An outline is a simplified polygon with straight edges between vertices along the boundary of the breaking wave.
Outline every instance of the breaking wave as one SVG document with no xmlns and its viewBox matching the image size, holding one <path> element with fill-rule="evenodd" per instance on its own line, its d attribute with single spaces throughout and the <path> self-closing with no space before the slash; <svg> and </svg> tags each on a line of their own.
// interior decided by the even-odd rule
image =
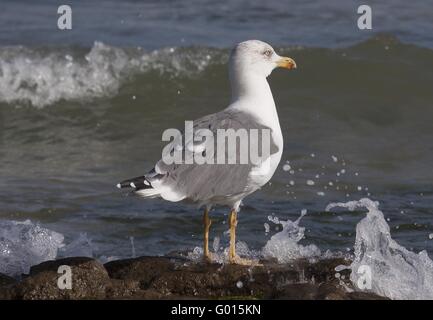
<svg viewBox="0 0 433 320">
<path fill-rule="evenodd" d="M 111 97 L 116 95 L 121 85 L 139 73 L 154 72 L 160 75 L 168 75 L 169 77 L 192 76 L 204 70 L 209 64 L 219 61 L 216 57 L 220 55 L 220 50 L 212 49 L 194 49 L 169 48 L 147 52 L 140 48 L 130 49 L 118 48 L 106 45 L 100 42 L 96 42 L 87 54 L 81 49 L 74 48 L 40 49 L 32 49 L 24 47 L 9 47 L 0 49 L 0 102 L 23 104 L 30 104 L 36 107 L 43 107 L 64 100 L 85 100 L 104 97 Z"/>
<path fill-rule="evenodd" d="M 117 95 L 123 86 L 135 82 L 141 76 L 145 76 L 145 83 L 139 82 L 137 87 L 142 88 L 147 84 L 154 90 L 162 90 L 167 87 L 167 80 L 181 78 L 182 86 L 189 85 L 185 80 L 199 76 L 212 77 L 217 74 L 216 82 L 227 82 L 227 76 L 220 71 L 225 71 L 229 50 L 205 47 L 175 47 L 149 51 L 139 48 L 120 48 L 97 42 L 90 48 L 72 47 L 53 47 L 33 48 L 20 46 L 0 48 L 0 103 L 43 107 L 63 101 L 87 102 L 97 98 L 111 98 Z M 430 84 L 433 75 L 419 75 L 418 69 L 423 68 L 424 73 L 428 73 L 433 55 L 433 50 L 404 44 L 392 36 L 377 36 L 351 47 L 335 49 L 294 47 L 277 48 L 281 53 L 294 55 L 302 67 L 302 72 L 297 72 L 295 87 L 311 91 L 316 88 L 319 92 L 331 90 L 328 82 L 317 76 L 333 72 L 333 86 L 339 89 L 339 93 L 353 90 L 353 83 L 348 85 L 347 80 L 356 72 L 360 83 L 367 82 L 374 87 L 380 87 L 387 92 L 388 88 L 394 88 L 390 92 L 396 94 L 408 88 L 407 78 L 415 79 L 413 84 L 423 103 L 424 96 L 431 96 Z M 197 82 L 200 88 L 204 89 L 210 84 Z M 296 96 L 289 96 L 296 101 Z"/>
</svg>

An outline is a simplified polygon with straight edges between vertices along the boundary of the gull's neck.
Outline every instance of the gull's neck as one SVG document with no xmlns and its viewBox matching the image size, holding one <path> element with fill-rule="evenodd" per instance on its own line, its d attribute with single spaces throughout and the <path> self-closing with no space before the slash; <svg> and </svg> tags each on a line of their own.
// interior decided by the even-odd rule
<svg viewBox="0 0 433 320">
<path fill-rule="evenodd" d="M 232 94 L 232 103 L 238 100 L 243 99 L 257 99 L 261 102 L 268 102 L 273 101 L 273 97 L 268 83 L 265 77 L 260 75 L 257 75 L 252 72 L 236 72 L 230 74 L 230 79 Z"/>
<path fill-rule="evenodd" d="M 230 79 L 232 94 L 232 99 L 230 108 L 237 109 L 251 114 L 255 116 L 265 124 L 275 129 L 280 127 L 279 124 L 278 116 L 270 87 L 265 77 L 261 75 L 258 75 L 253 72 L 234 72 L 230 74 Z"/>
</svg>

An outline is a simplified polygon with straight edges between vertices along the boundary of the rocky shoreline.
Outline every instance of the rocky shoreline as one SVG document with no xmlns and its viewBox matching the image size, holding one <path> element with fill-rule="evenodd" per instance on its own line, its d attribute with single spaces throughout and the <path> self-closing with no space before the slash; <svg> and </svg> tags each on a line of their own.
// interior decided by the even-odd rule
<svg viewBox="0 0 433 320">
<path fill-rule="evenodd" d="M 335 266 L 349 263 L 342 259 L 327 259 L 313 263 L 303 260 L 296 261 L 290 264 L 281 264 L 271 261 L 264 261 L 262 266 L 249 266 L 196 263 L 181 257 L 145 257 L 113 261 L 103 264 L 91 258 L 76 257 L 44 262 L 31 268 L 29 274 L 24 276 L 19 280 L 0 274 L 0 299 L 165 299 L 333 299 L 384 299 L 374 294 L 346 290 L 352 287 L 347 279 L 349 275 L 347 271 L 340 272 L 340 278 L 336 278 Z M 63 275 L 57 272 L 62 265 L 70 266 L 72 274 L 72 289 L 58 289 L 58 278 Z"/>
</svg>

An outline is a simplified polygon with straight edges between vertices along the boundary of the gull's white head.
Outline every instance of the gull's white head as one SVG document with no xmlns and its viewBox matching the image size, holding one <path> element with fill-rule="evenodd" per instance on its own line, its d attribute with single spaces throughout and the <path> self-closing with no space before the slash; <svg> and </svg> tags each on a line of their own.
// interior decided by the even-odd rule
<svg viewBox="0 0 433 320">
<path fill-rule="evenodd" d="M 265 77 L 269 76 L 273 69 L 280 67 L 291 69 L 296 68 L 296 64 L 293 59 L 286 57 L 279 56 L 271 46 L 263 41 L 255 40 L 249 40 L 240 43 L 233 48 L 230 57 L 230 72 L 238 74 L 253 74 Z"/>
</svg>

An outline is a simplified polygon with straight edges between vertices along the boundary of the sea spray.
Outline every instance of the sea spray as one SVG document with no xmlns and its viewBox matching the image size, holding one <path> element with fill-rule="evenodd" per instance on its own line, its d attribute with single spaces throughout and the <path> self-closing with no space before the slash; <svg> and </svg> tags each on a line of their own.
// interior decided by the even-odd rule
<svg viewBox="0 0 433 320">
<path fill-rule="evenodd" d="M 134 241 L 134 237 L 132 236 L 130 236 L 131 248 L 131 256 L 132 258 L 136 258 L 136 250 Z"/>
<path fill-rule="evenodd" d="M 355 256 L 353 262 L 348 268 L 352 269 L 350 279 L 356 289 L 362 284 L 362 289 L 374 292 L 379 295 L 388 297 L 392 299 L 433 299 L 433 262 L 424 250 L 417 254 L 408 250 L 392 239 L 389 226 L 384 218 L 383 214 L 379 209 L 379 203 L 366 198 L 356 201 L 351 201 L 344 203 L 331 203 L 326 208 L 327 212 L 336 207 L 346 208 L 351 211 L 360 208 L 364 208 L 368 210 L 366 217 L 359 222 L 356 227 Z M 336 269 L 340 271 L 343 267 Z"/>
<path fill-rule="evenodd" d="M 14 277 L 18 277 L 29 272 L 31 266 L 36 265 L 45 261 L 66 257 L 95 257 L 95 252 L 98 248 L 91 240 L 86 233 L 81 233 L 66 244 L 65 242 L 64 235 L 55 231 L 46 228 L 29 220 L 23 221 L 0 221 L 0 272 Z M 103 263 L 120 258 L 113 256 L 107 257 L 99 255 L 98 260 Z"/>
<path fill-rule="evenodd" d="M 290 220 L 280 220 L 276 217 L 269 216 L 268 220 L 273 223 L 282 225 L 282 230 L 271 237 L 271 238 L 262 249 L 262 255 L 266 258 L 276 258 L 279 263 L 286 263 L 299 258 L 304 258 L 313 259 L 319 257 L 321 253 L 320 249 L 316 246 L 311 244 L 305 246 L 298 243 L 304 238 L 305 228 L 299 226 L 302 217 L 306 215 L 306 210 L 302 210 L 300 217 L 293 222 Z"/>
<path fill-rule="evenodd" d="M 94 256 L 94 252 L 97 248 L 95 246 L 89 238 L 86 233 L 80 233 L 79 236 L 66 245 L 59 248 L 58 255 L 64 257 L 71 257 L 75 256 L 86 257 L 90 257 L 90 258 Z"/>
<path fill-rule="evenodd" d="M 274 224 L 282 226 L 282 230 L 272 236 L 261 250 L 253 250 L 248 247 L 247 243 L 239 240 L 236 244 L 236 253 L 240 256 L 248 259 L 257 260 L 264 258 L 275 258 L 280 263 L 286 263 L 301 258 L 306 258 L 313 261 L 321 257 L 321 251 L 316 245 L 301 245 L 299 242 L 304 238 L 305 228 L 298 226 L 302 218 L 308 212 L 304 209 L 298 219 L 293 222 L 290 220 L 281 220 L 277 217 L 272 215 L 268 216 L 268 220 Z M 216 250 L 214 244 L 214 251 L 212 254 L 212 260 L 218 263 L 223 263 L 227 262 L 229 248 L 227 247 L 220 251 Z M 203 249 L 200 247 L 195 247 L 192 252 L 188 252 L 187 257 L 191 260 L 196 262 L 201 261 L 203 254 Z M 324 256 L 329 257 L 329 253 L 327 251 Z M 218 237 L 218 245 L 220 240 Z"/>
<path fill-rule="evenodd" d="M 19 276 L 24 273 L 28 273 L 31 266 L 38 264 L 44 261 L 55 259 L 59 248 L 63 247 L 64 238 L 62 234 L 50 230 L 33 223 L 29 219 L 23 222 L 17 221 L 0 221 L 0 273 L 7 274 L 13 276 Z"/>
</svg>

